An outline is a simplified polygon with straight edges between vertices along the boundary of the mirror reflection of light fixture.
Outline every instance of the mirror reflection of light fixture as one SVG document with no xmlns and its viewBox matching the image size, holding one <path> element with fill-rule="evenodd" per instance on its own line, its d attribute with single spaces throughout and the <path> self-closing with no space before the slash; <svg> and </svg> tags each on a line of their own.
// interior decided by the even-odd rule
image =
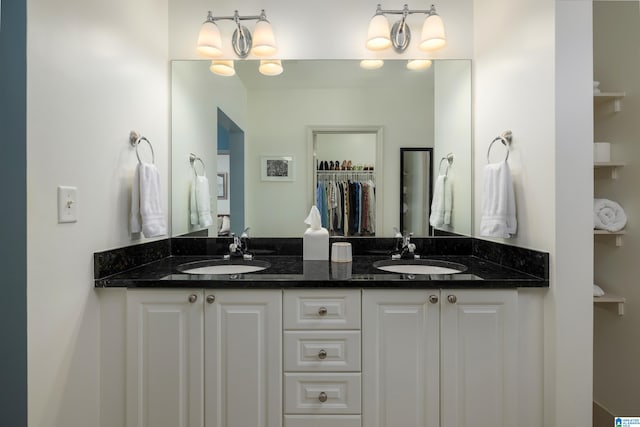
<svg viewBox="0 0 640 427">
<path fill-rule="evenodd" d="M 232 46 L 234 51 L 239 58 L 245 58 L 251 53 L 256 56 L 261 57 L 267 57 L 273 55 L 277 50 L 272 26 L 266 18 L 265 10 L 261 11 L 260 15 L 252 16 L 241 16 L 236 9 L 233 16 L 214 16 L 210 10 L 206 20 L 201 27 L 198 39 L 197 51 L 202 55 L 211 58 L 217 58 L 223 55 L 220 31 L 216 22 L 223 20 L 230 20 L 234 21 L 236 28 L 232 35 Z M 247 27 L 240 22 L 246 20 L 257 20 L 253 36 Z"/>
<path fill-rule="evenodd" d="M 366 59 L 360 61 L 360 67 L 364 69 L 371 70 L 379 69 L 380 68 L 384 65 L 384 61 L 380 59 Z"/>
<path fill-rule="evenodd" d="M 209 68 L 211 72 L 218 75 L 227 77 L 235 75 L 234 61 L 230 60 L 213 60 Z"/>
<path fill-rule="evenodd" d="M 283 71 L 281 60 L 277 59 L 269 59 L 265 60 L 260 60 L 259 71 L 260 73 L 267 76 L 276 76 L 282 73 Z"/>
<path fill-rule="evenodd" d="M 392 46 L 397 53 L 403 53 L 407 48 L 411 40 L 411 32 L 409 26 L 406 21 L 407 17 L 412 14 L 426 14 L 427 16 L 423 24 L 421 38 L 419 46 L 421 50 L 431 51 L 439 49 L 446 45 L 446 39 L 443 21 L 440 16 L 436 13 L 435 6 L 431 5 L 430 9 L 426 10 L 410 10 L 406 3 L 402 10 L 383 10 L 378 3 L 375 15 L 374 15 L 369 24 L 366 47 L 371 50 L 383 50 Z M 394 23 L 389 32 L 389 24 L 386 14 L 402 15 L 401 19 Z"/>
<path fill-rule="evenodd" d="M 415 71 L 418 71 L 427 69 L 432 65 L 432 61 L 427 59 L 412 59 L 414 60 L 409 60 L 406 65 L 407 69 Z"/>
</svg>

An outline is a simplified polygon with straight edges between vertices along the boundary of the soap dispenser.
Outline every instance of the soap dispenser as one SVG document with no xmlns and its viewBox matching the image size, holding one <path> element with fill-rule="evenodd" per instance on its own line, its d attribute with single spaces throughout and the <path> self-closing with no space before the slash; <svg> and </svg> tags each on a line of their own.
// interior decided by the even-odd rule
<svg viewBox="0 0 640 427">
<path fill-rule="evenodd" d="M 305 220 L 305 224 L 309 225 L 303 236 L 303 260 L 329 260 L 329 234 L 327 229 L 321 226 L 321 217 L 317 206 L 313 205 L 308 216 Z"/>
</svg>

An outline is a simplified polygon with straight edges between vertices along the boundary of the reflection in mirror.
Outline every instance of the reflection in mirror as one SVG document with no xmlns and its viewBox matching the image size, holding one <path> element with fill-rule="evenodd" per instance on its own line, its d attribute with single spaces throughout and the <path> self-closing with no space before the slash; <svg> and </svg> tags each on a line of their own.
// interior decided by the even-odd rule
<svg viewBox="0 0 640 427">
<path fill-rule="evenodd" d="M 375 235 L 379 237 L 393 236 L 393 228 L 400 225 L 398 205 L 400 200 L 399 147 L 433 147 L 435 160 L 443 153 L 454 152 L 456 156 L 455 197 L 468 197 L 468 201 L 454 200 L 458 216 L 453 223 L 455 233 L 471 234 L 470 60 L 436 60 L 430 69 L 420 72 L 407 70 L 405 61 L 386 61 L 380 70 L 362 70 L 357 60 L 283 60 L 284 73 L 273 78 L 260 75 L 251 61 L 236 61 L 236 76 L 224 77 L 211 74 L 208 61 L 173 61 L 172 66 L 172 133 L 171 137 L 172 163 L 171 215 L 173 236 L 196 233 L 217 237 L 220 227 L 216 222 L 209 228 L 191 224 L 189 196 L 193 172 L 188 160 L 189 153 L 194 153 L 204 160 L 211 185 L 211 211 L 214 218 L 229 213 L 229 230 L 238 233 L 245 227 L 251 227 L 251 235 L 258 237 L 301 237 L 306 227 L 304 221 L 314 200 L 316 159 L 314 155 L 312 130 L 331 128 L 371 128 L 380 130 L 375 154 L 376 214 Z M 219 123 L 224 115 L 234 125 L 232 134 L 243 135 L 243 171 L 236 173 L 230 157 L 228 176 L 228 208 L 224 198 L 216 198 L 218 174 L 227 171 L 214 169 L 218 163 Z M 291 174 L 284 179 L 263 179 L 261 172 L 264 160 L 275 156 L 285 156 L 292 159 Z M 244 218 L 235 219 L 234 202 L 242 203 Z M 362 162 L 366 161 L 345 155 L 325 160 Z"/>
<path fill-rule="evenodd" d="M 382 152 L 381 128 L 336 128 L 332 129 L 312 130 L 314 159 L 311 166 L 315 169 L 313 190 L 315 203 L 321 213 L 322 225 L 333 236 L 375 236 L 377 229 L 383 227 L 382 222 L 376 212 L 380 210 L 379 203 L 383 196 L 376 186 L 376 177 L 381 161 L 377 162 L 377 151 Z"/>
<path fill-rule="evenodd" d="M 401 198 L 400 209 L 400 229 L 403 234 L 412 233 L 416 236 L 428 236 L 430 228 L 429 221 L 432 196 L 432 171 L 433 167 L 432 148 L 401 148 L 400 165 L 401 174 L 400 179 Z"/>
</svg>

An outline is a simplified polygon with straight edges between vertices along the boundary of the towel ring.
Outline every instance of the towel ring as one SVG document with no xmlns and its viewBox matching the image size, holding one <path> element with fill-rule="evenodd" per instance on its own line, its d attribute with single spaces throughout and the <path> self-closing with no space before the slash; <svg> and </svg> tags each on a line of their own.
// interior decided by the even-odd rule
<svg viewBox="0 0 640 427">
<path fill-rule="evenodd" d="M 454 159 L 453 153 L 449 153 L 444 157 L 441 158 L 438 169 L 438 173 L 440 174 L 443 161 L 447 160 L 447 164 L 445 172 L 445 176 L 448 176 L 448 172 L 449 168 L 452 164 Z"/>
<path fill-rule="evenodd" d="M 205 176 L 206 171 L 206 167 L 202 159 L 198 157 L 194 154 L 190 152 L 189 159 L 190 163 L 193 169 L 196 176 Z M 197 170 L 195 166 L 195 161 L 199 161 L 201 163 L 202 167 L 202 175 L 198 175 Z"/>
<path fill-rule="evenodd" d="M 131 131 L 129 138 L 130 144 L 135 147 L 136 153 L 139 163 L 142 163 L 139 153 L 138 149 L 140 142 L 145 141 L 149 146 L 151 150 L 152 158 L 152 164 L 155 164 L 155 155 L 152 144 L 150 142 L 146 137 L 140 135 L 135 131 Z"/>
<path fill-rule="evenodd" d="M 510 144 L 512 140 L 512 133 L 510 130 L 506 130 L 499 136 L 493 139 L 488 148 L 487 153 L 487 163 L 490 163 L 489 155 L 493 144 L 497 141 L 501 141 L 506 148 L 506 156 L 504 162 L 508 160 L 510 150 L 509 149 Z"/>
</svg>

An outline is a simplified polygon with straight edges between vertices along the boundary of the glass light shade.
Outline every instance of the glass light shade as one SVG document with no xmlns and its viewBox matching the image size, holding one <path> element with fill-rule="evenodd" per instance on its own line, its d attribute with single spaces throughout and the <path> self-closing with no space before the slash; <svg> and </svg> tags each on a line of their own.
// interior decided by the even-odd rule
<svg viewBox="0 0 640 427">
<path fill-rule="evenodd" d="M 267 60 L 260 60 L 259 71 L 260 73 L 267 76 L 276 76 L 282 73 L 283 71 L 281 60 L 275 59 L 271 59 Z"/>
<path fill-rule="evenodd" d="M 222 49 L 221 35 L 218 27 L 213 21 L 206 21 L 202 26 L 199 33 L 197 45 L 197 49 L 198 53 L 206 57 L 219 57 L 223 54 Z"/>
<path fill-rule="evenodd" d="M 379 50 L 383 50 L 391 46 L 389 21 L 384 14 L 376 14 L 370 21 L 368 29 L 368 35 L 366 45 L 367 49 L 376 51 Z"/>
<path fill-rule="evenodd" d="M 421 50 L 430 51 L 440 49 L 446 45 L 446 39 L 444 25 L 440 16 L 434 13 L 428 16 L 423 24 L 421 41 L 419 46 Z"/>
<path fill-rule="evenodd" d="M 226 77 L 235 75 L 234 61 L 230 60 L 215 60 L 211 62 L 210 71 L 215 74 Z"/>
<path fill-rule="evenodd" d="M 381 68 L 384 64 L 384 61 L 380 59 L 369 59 L 367 60 L 361 60 L 360 63 L 360 67 L 364 69 L 371 70 L 377 69 Z"/>
<path fill-rule="evenodd" d="M 257 56 L 262 57 L 274 55 L 276 53 L 277 49 L 275 38 L 271 24 L 266 20 L 257 20 L 253 33 L 253 44 L 252 53 Z"/>
<path fill-rule="evenodd" d="M 427 69 L 432 65 L 432 61 L 427 59 L 416 59 L 412 60 L 408 60 L 406 67 L 410 70 L 418 71 Z"/>
</svg>

